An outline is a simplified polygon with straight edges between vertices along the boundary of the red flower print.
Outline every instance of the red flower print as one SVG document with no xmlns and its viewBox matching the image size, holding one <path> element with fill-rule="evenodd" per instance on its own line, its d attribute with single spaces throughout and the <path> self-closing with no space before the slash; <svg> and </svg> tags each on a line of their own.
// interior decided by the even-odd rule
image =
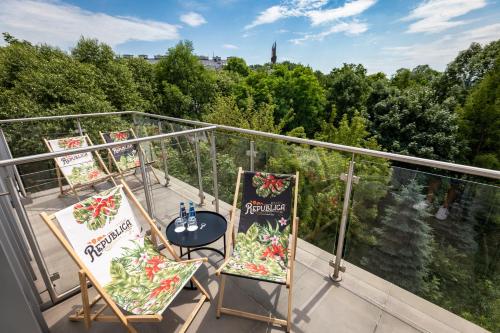
<svg viewBox="0 0 500 333">
<path fill-rule="evenodd" d="M 246 263 L 246 268 L 255 273 L 262 275 L 268 275 L 269 273 L 269 272 L 265 267 L 265 266 L 261 264 L 257 265 L 252 263 L 248 263 L 247 265 Z"/>
<path fill-rule="evenodd" d="M 164 262 L 164 258 L 160 256 L 155 256 L 148 260 L 146 264 L 146 268 L 145 269 L 147 277 L 152 281 L 154 277 L 154 276 L 160 269 L 159 265 L 163 263 Z"/>
<path fill-rule="evenodd" d="M 154 289 L 151 293 L 150 298 L 154 298 L 158 296 L 159 294 L 163 292 L 168 291 L 180 281 L 179 277 L 176 274 L 173 278 L 169 279 L 165 279 L 161 281 L 160 286 Z"/>
<path fill-rule="evenodd" d="M 128 133 L 126 132 L 117 132 L 113 135 L 115 136 L 115 140 L 119 141 L 126 140 L 128 137 Z"/>
<path fill-rule="evenodd" d="M 264 183 L 262 186 L 263 189 L 271 189 L 272 191 L 279 190 L 283 187 L 283 181 L 282 179 L 278 179 L 273 175 L 269 175 L 265 178 Z"/>
<path fill-rule="evenodd" d="M 66 148 L 75 148 L 80 147 L 81 143 L 80 139 L 76 138 L 69 138 L 66 142 Z"/>
<path fill-rule="evenodd" d="M 106 214 L 104 215 L 108 215 L 111 210 L 115 208 L 115 204 L 113 196 L 112 195 L 106 198 L 96 198 L 92 204 L 85 209 L 93 211 L 92 215 L 95 219 L 97 217 L 102 213 Z"/>
<path fill-rule="evenodd" d="M 278 245 L 272 245 L 267 248 L 266 249 L 262 254 L 263 257 L 267 257 L 274 258 L 275 256 L 279 256 L 281 258 L 285 258 L 285 255 L 283 246 L 280 244 Z"/>
<path fill-rule="evenodd" d="M 92 170 L 88 175 L 88 179 L 93 179 L 98 178 L 98 177 L 100 174 L 99 170 Z"/>
</svg>

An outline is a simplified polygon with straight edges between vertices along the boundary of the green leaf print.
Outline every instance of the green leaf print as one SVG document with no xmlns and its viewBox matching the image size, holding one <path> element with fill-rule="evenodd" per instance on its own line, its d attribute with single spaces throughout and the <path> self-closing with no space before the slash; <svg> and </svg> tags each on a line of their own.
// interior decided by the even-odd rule
<svg viewBox="0 0 500 333">
<path fill-rule="evenodd" d="M 97 195 L 84 200 L 78 203 L 73 206 L 73 216 L 77 223 L 86 225 L 89 230 L 96 230 L 103 227 L 112 217 L 116 215 L 121 204 L 121 193 L 117 187 L 109 190 L 104 191 Z"/>
<path fill-rule="evenodd" d="M 131 241 L 131 246 L 123 249 L 122 257 L 113 259 L 110 269 L 112 281 L 105 285 L 104 288 L 119 305 L 126 310 L 136 314 L 154 314 L 164 309 L 168 304 L 179 288 L 184 285 L 200 265 L 200 263 L 195 263 L 185 264 L 172 261 L 160 254 L 149 240 L 144 238 L 136 241 Z"/>
<path fill-rule="evenodd" d="M 70 175 L 67 175 L 69 182 L 75 185 L 78 184 L 85 184 L 93 181 L 103 176 L 102 172 L 95 162 L 90 162 L 88 163 L 84 163 L 73 167 Z"/>
<path fill-rule="evenodd" d="M 236 244 L 231 259 L 224 269 L 226 273 L 244 276 L 249 276 L 261 279 L 282 282 L 286 280 L 286 271 L 288 259 L 288 239 L 290 232 L 290 225 L 287 226 L 280 232 L 278 224 L 274 229 L 270 223 L 263 226 L 255 223 L 244 233 L 237 233 Z"/>
</svg>

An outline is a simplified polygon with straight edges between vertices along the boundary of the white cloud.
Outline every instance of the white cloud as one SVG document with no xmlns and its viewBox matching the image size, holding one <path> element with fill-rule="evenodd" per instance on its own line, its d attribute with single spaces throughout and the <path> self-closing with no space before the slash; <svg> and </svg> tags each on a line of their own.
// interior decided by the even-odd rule
<svg viewBox="0 0 500 333">
<path fill-rule="evenodd" d="M 348 35 L 357 35 L 367 31 L 368 27 L 366 23 L 354 22 L 341 22 L 332 26 L 328 29 L 324 31 L 314 34 L 305 34 L 302 38 L 291 39 L 290 41 L 295 44 L 300 44 L 306 41 L 310 40 L 314 40 L 321 41 L 326 37 L 333 34 L 342 32 Z"/>
<path fill-rule="evenodd" d="M 151 41 L 179 39 L 178 27 L 167 23 L 150 20 L 144 20 L 132 17 L 113 16 L 101 13 L 87 11 L 75 6 L 64 4 L 55 1 L 1 0 L 0 5 L 0 31 L 10 33 L 18 38 L 27 40 L 34 43 L 46 43 L 64 48 L 74 45 L 80 36 L 97 38 L 102 42 L 115 46 L 132 40 Z"/>
<path fill-rule="evenodd" d="M 186 24 L 193 27 L 196 27 L 201 25 L 207 23 L 207 22 L 203 16 L 195 12 L 190 12 L 180 16 L 180 20 Z"/>
<path fill-rule="evenodd" d="M 375 4 L 378 0 L 356 0 L 347 2 L 341 7 L 324 10 L 316 10 L 308 12 L 307 15 L 311 20 L 313 25 L 317 25 L 326 23 L 334 21 L 342 18 L 351 17 L 362 13 Z"/>
<path fill-rule="evenodd" d="M 272 6 L 261 12 L 253 22 L 245 26 L 245 29 L 250 29 L 259 25 L 272 23 L 276 21 L 289 15 L 286 7 L 280 6 Z"/>
<path fill-rule="evenodd" d="M 231 44 L 223 44 L 222 47 L 226 49 L 234 50 L 239 49 L 239 47 L 235 45 Z"/>
<path fill-rule="evenodd" d="M 280 5 L 276 5 L 268 8 L 260 13 L 253 22 L 246 26 L 245 29 L 250 29 L 260 25 L 272 23 L 284 18 L 291 17 L 307 17 L 311 20 L 312 26 L 316 25 L 333 22 L 343 18 L 352 17 L 362 13 L 375 4 L 378 0 L 350 0 L 345 2 L 343 6 L 326 10 L 320 9 L 328 3 L 328 0 L 290 0 L 288 1 L 283 1 Z"/>
<path fill-rule="evenodd" d="M 487 4 L 486 0 L 428 0 L 421 3 L 414 9 L 410 13 L 407 17 L 402 19 L 406 21 L 417 21 L 411 24 L 406 32 L 415 33 L 419 32 L 434 33 L 440 32 L 460 25 L 468 23 L 468 21 L 460 20 L 451 20 L 464 15 L 472 11 L 485 7 Z"/>
<path fill-rule="evenodd" d="M 396 66 L 413 67 L 420 64 L 427 64 L 439 70 L 444 69 L 449 62 L 455 57 L 459 51 L 468 48 L 472 42 L 476 42 L 484 44 L 498 39 L 498 31 L 500 31 L 500 23 L 495 23 L 463 32 L 446 35 L 430 43 L 420 43 L 407 46 L 388 47 L 383 50 L 390 58 L 385 60 Z"/>
</svg>

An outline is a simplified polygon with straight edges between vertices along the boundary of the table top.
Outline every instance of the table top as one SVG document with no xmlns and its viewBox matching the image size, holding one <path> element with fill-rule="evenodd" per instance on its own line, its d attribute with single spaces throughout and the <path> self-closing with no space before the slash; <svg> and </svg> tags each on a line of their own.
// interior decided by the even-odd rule
<svg viewBox="0 0 500 333">
<path fill-rule="evenodd" d="M 201 247 L 214 242 L 220 238 L 225 234 L 227 227 L 227 222 L 223 215 L 210 211 L 197 211 L 196 216 L 199 228 L 194 231 L 185 231 L 178 233 L 174 232 L 175 226 L 175 219 L 170 222 L 166 229 L 166 235 L 168 240 L 174 245 L 189 248 Z M 202 223 L 206 224 L 202 229 L 201 227 Z"/>
</svg>

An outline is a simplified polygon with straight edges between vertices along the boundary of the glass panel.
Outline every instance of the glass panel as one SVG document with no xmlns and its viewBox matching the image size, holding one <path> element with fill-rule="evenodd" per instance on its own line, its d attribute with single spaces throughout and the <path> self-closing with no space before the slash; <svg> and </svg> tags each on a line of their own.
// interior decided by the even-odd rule
<svg viewBox="0 0 500 333">
<path fill-rule="evenodd" d="M 291 174 L 299 170 L 300 188 L 298 205 L 299 227 L 299 237 L 331 253 L 335 243 L 342 210 L 342 199 L 345 187 L 345 183 L 340 180 L 340 175 L 347 171 L 349 160 L 348 155 L 330 150 L 303 145 L 288 144 L 260 139 L 254 139 L 256 149 L 255 170 Z"/>
<path fill-rule="evenodd" d="M 356 175 L 360 176 L 360 181 L 354 187 L 345 258 L 349 262 L 488 329 L 493 329 L 498 318 L 499 270 L 498 260 L 500 232 L 500 187 L 469 181 L 464 178 L 442 176 L 394 166 L 389 168 L 387 163 L 361 161 L 356 164 Z"/>
</svg>

